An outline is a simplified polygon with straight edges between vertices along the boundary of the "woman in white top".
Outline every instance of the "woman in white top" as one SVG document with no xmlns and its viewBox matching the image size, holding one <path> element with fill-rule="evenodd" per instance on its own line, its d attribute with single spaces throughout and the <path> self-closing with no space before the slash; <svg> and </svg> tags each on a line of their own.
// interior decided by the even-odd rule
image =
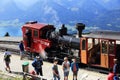
<svg viewBox="0 0 120 80">
<path fill-rule="evenodd" d="M 68 77 L 70 68 L 70 64 L 67 57 L 65 57 L 64 59 L 64 63 L 63 61 L 62 66 L 64 74 L 64 80 L 68 80 Z"/>
<path fill-rule="evenodd" d="M 7 72 L 8 70 L 11 74 L 10 65 L 9 67 L 10 61 L 11 54 L 8 50 L 7 48 L 4 53 L 4 59 L 6 67 L 5 68 Z"/>
</svg>

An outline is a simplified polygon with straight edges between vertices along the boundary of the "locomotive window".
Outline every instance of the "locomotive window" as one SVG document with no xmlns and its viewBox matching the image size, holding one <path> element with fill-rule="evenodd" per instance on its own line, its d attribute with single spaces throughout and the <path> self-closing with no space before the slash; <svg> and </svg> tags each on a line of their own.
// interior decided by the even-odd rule
<svg viewBox="0 0 120 80">
<path fill-rule="evenodd" d="M 43 29 L 42 29 L 40 34 L 40 38 L 47 39 L 46 35 L 48 30 L 50 29 L 45 28 Z"/>
<path fill-rule="evenodd" d="M 112 54 L 114 54 L 114 50 L 115 46 L 113 41 L 110 41 L 109 44 L 109 52 Z"/>
<path fill-rule="evenodd" d="M 107 53 L 107 43 L 108 42 L 104 41 L 102 43 L 102 53 Z"/>
<path fill-rule="evenodd" d="M 86 50 L 86 40 L 82 40 L 82 50 Z"/>
<path fill-rule="evenodd" d="M 36 37 L 37 39 L 38 35 L 38 30 L 34 30 L 34 37 Z"/>
<path fill-rule="evenodd" d="M 99 44 L 99 40 L 97 39 L 95 39 L 95 45 Z"/>
</svg>

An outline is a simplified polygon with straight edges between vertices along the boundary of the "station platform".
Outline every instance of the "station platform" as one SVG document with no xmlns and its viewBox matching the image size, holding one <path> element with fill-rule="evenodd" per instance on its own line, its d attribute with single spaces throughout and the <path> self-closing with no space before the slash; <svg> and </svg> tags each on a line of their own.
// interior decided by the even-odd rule
<svg viewBox="0 0 120 80">
<path fill-rule="evenodd" d="M 9 72 L 5 71 L 5 67 L 4 69 L 5 65 L 3 59 L 3 52 L 0 52 L 0 60 L 1 58 L 0 63 L 1 63 L 0 66 L 1 66 L 0 69 L 2 72 L 8 75 L 13 76 L 21 77 L 23 75 L 19 75 L 22 73 L 22 64 L 25 62 L 29 62 L 29 71 L 35 70 L 34 69 L 31 64 L 33 62 L 30 60 L 26 59 L 20 60 L 20 56 L 18 55 L 16 55 L 12 54 L 11 61 L 10 65 L 12 73 L 7 73 Z M 78 76 L 78 80 L 106 80 L 107 75 L 105 74 L 100 73 L 92 71 L 90 71 L 83 69 L 79 69 Z M 43 65 L 43 74 L 46 79 L 47 77 L 47 80 L 52 80 L 53 75 L 52 74 L 52 68 L 53 64 L 48 62 L 45 62 L 44 60 Z M 65 80 L 63 78 L 63 73 L 61 65 L 58 65 L 59 72 L 61 77 L 61 80 Z M 72 75 L 72 71 L 70 70 L 69 76 L 69 80 L 72 80 L 73 76 Z"/>
</svg>

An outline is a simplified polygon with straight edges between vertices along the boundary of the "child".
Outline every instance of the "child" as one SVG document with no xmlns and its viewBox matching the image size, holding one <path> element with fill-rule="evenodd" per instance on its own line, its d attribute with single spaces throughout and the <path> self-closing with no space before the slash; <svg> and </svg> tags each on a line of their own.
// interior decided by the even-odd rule
<svg viewBox="0 0 120 80">
<path fill-rule="evenodd" d="M 60 80 L 59 72 L 58 69 L 58 65 L 57 67 L 58 60 L 56 58 L 54 61 L 54 64 L 52 68 L 53 72 L 53 76 L 54 80 Z"/>
<path fill-rule="evenodd" d="M 73 73 L 73 80 L 77 80 L 77 76 L 79 68 L 78 63 L 76 63 L 76 59 L 74 58 L 72 63 L 71 64 L 71 69 Z"/>
</svg>

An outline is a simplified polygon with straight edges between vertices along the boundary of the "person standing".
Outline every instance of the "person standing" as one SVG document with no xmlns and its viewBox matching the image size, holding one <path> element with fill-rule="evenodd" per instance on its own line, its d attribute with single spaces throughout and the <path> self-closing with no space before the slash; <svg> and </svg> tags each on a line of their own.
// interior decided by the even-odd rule
<svg viewBox="0 0 120 80">
<path fill-rule="evenodd" d="M 118 60 L 116 59 L 114 59 L 114 63 L 113 70 L 114 75 L 113 80 L 120 80 L 118 76 L 119 70 Z"/>
<path fill-rule="evenodd" d="M 20 41 L 19 47 L 20 51 L 20 60 L 22 60 L 25 54 L 24 53 L 24 48 L 23 41 Z"/>
<path fill-rule="evenodd" d="M 62 62 L 62 67 L 64 74 L 64 80 L 68 80 L 69 71 L 70 65 L 70 64 L 67 57 L 65 57 L 64 60 L 63 64 Z"/>
<path fill-rule="evenodd" d="M 57 64 L 58 62 L 58 60 L 56 59 L 54 59 L 54 64 L 52 68 L 53 72 L 53 76 L 54 80 L 60 80 L 60 77 Z"/>
<path fill-rule="evenodd" d="M 76 63 L 76 59 L 74 58 L 72 63 L 71 64 L 71 69 L 73 73 L 73 80 L 77 80 L 77 76 L 79 68 L 78 63 Z"/>
<path fill-rule="evenodd" d="M 4 59 L 6 67 L 5 68 L 7 72 L 8 70 L 10 74 L 11 72 L 11 70 L 9 65 L 11 60 L 10 61 L 11 54 L 8 50 L 7 48 L 4 53 Z"/>
<path fill-rule="evenodd" d="M 113 72 L 114 74 L 118 74 L 119 68 L 118 61 L 119 60 L 115 59 L 114 60 Z"/>
<path fill-rule="evenodd" d="M 34 68 L 37 74 L 38 75 L 43 76 L 42 68 L 43 62 L 43 61 L 40 56 L 36 56 L 36 58 L 33 62 L 32 65 Z"/>
<path fill-rule="evenodd" d="M 27 38 L 27 47 L 29 47 L 30 49 L 31 45 L 31 39 L 32 41 L 31 37 L 32 39 L 32 34 L 30 29 L 27 29 L 25 34 Z"/>
</svg>

